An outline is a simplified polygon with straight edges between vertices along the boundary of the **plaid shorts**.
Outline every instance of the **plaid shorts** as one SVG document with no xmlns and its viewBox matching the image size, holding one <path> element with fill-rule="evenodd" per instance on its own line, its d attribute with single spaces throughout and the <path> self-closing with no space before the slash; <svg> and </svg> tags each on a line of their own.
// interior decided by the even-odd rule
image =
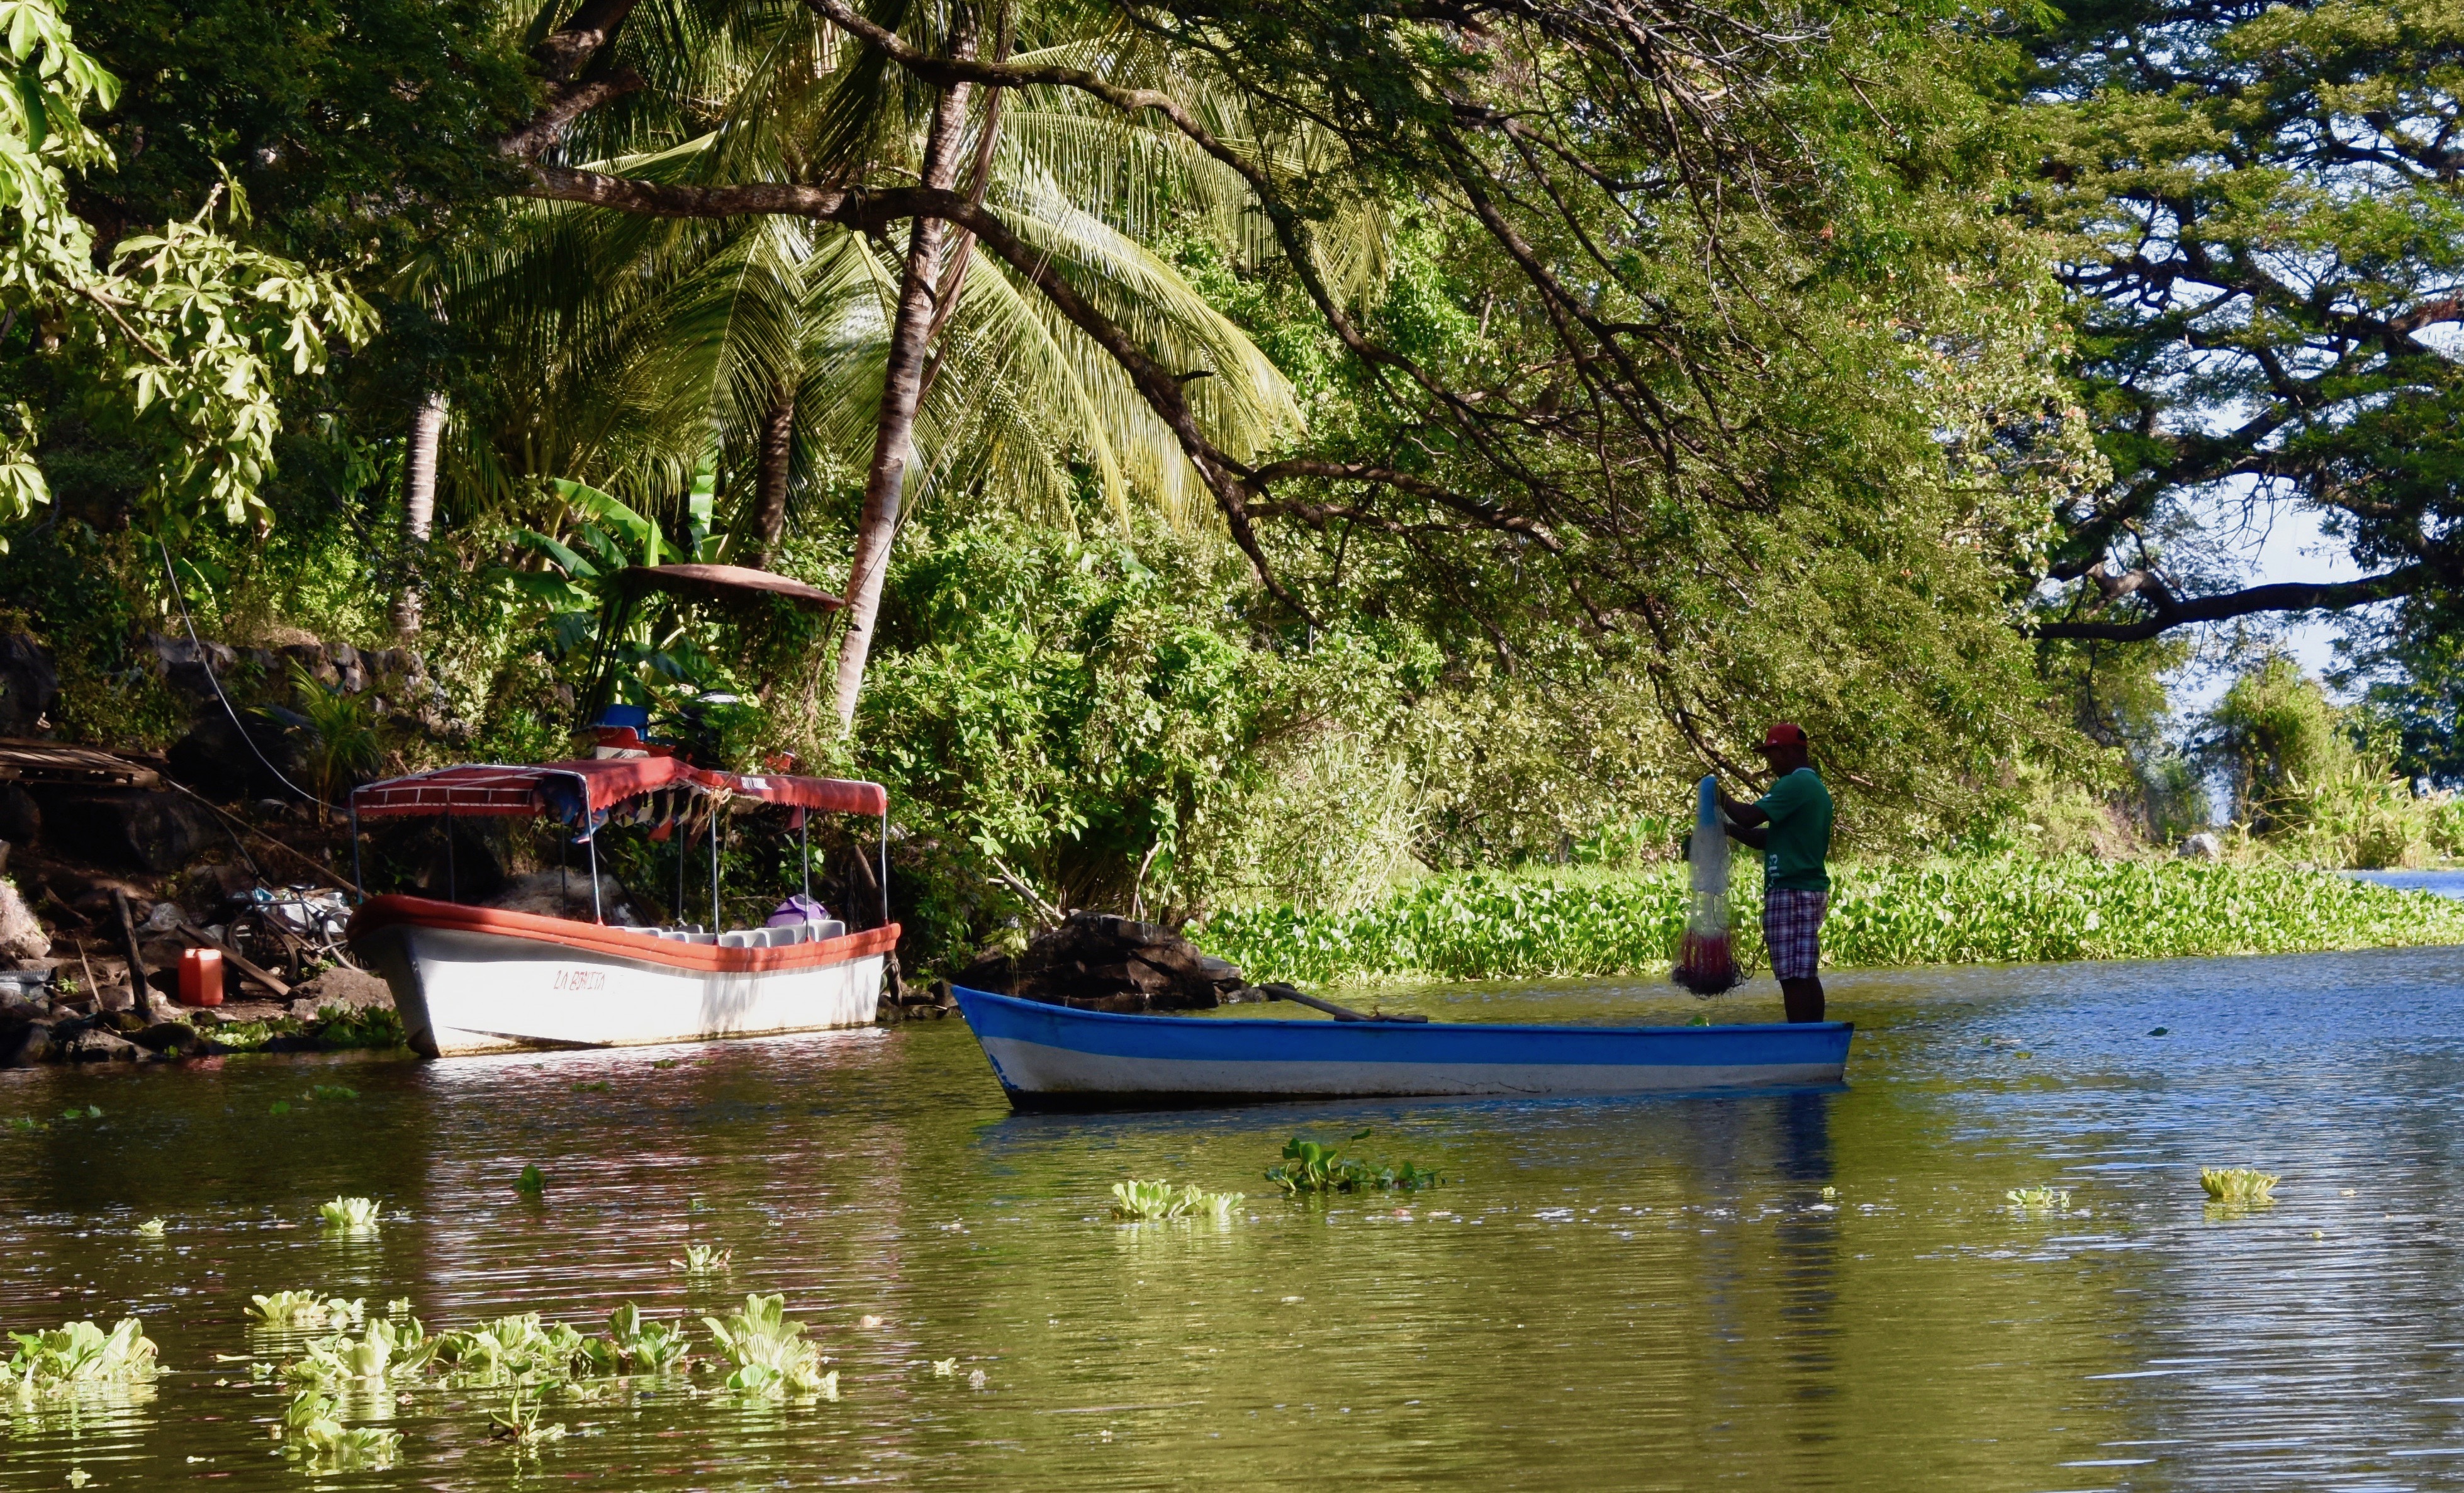
<svg viewBox="0 0 2464 1493">
<path fill-rule="evenodd" d="M 1827 911 L 1827 891 L 1776 888 L 1768 889 L 1762 922 L 1773 977 L 1780 979 L 1817 978 L 1819 963 L 1819 931 Z"/>
</svg>

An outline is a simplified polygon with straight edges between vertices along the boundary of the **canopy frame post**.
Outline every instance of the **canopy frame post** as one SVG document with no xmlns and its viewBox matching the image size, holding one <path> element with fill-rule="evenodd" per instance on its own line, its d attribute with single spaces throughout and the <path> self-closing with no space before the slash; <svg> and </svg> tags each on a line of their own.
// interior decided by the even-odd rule
<svg viewBox="0 0 2464 1493">
<path fill-rule="evenodd" d="M 712 933 L 715 938 L 722 932 L 720 889 L 720 813 L 717 805 L 714 804 L 710 822 Z"/>
<path fill-rule="evenodd" d="M 881 906 L 881 926 L 888 927 L 891 921 L 890 892 L 888 875 L 887 846 L 890 820 L 886 796 L 880 821 L 878 883 Z"/>
<path fill-rule="evenodd" d="M 448 866 L 448 900 L 458 904 L 458 888 L 455 859 L 454 833 L 454 819 L 450 804 L 444 812 L 445 833 Z"/>
<path fill-rule="evenodd" d="M 595 829 L 586 842 L 589 847 L 589 867 L 593 904 L 594 923 L 604 925 L 605 919 L 601 902 L 601 890 Z"/>
<path fill-rule="evenodd" d="M 803 895 L 808 904 L 811 899 L 812 883 L 809 848 L 809 813 L 799 811 L 800 846 L 800 863 L 802 873 Z"/>
</svg>

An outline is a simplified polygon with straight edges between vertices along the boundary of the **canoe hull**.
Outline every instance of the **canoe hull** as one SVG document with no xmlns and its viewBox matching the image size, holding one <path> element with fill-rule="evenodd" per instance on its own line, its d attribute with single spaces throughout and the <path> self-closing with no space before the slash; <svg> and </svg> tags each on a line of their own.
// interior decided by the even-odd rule
<svg viewBox="0 0 2464 1493">
<path fill-rule="evenodd" d="M 1433 1022 L 1424 1024 L 1191 1019 L 1088 1012 L 961 989 L 957 1001 L 1012 1103 L 1021 1109 L 1164 1108 L 1337 1098 L 1588 1096 L 1825 1085 L 1840 1083 L 1854 1028 L 1847 1023 L 1610 1028 Z"/>
<path fill-rule="evenodd" d="M 638 1045 L 775 1035 L 871 1025 L 876 1017 L 885 955 L 897 933 L 894 927 L 791 948 L 748 951 L 667 943 L 647 935 L 547 919 L 522 919 L 555 926 L 539 930 L 504 921 L 512 915 L 464 909 L 450 912 L 393 909 L 394 915 L 353 926 L 353 949 L 388 983 L 413 1050 L 433 1057 L 536 1048 Z"/>
</svg>

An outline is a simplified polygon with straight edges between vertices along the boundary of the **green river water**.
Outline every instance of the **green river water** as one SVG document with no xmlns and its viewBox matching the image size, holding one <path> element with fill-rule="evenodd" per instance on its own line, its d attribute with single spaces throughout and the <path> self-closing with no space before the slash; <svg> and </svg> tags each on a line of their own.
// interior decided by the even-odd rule
<svg viewBox="0 0 2464 1493">
<path fill-rule="evenodd" d="M 2412 1488 L 2464 1485 L 2463 950 L 2280 958 L 1860 974 L 1833 981 L 1834 1014 L 1859 1023 L 1848 1086 L 1836 1091 L 1609 1101 L 1369 1104 L 1089 1117 L 1014 1117 L 958 1022 L 764 1043 L 447 1062 L 257 1058 L 163 1069 L 0 1074 L 0 1115 L 53 1116 L 48 1129 L 0 1131 L 0 1328 L 141 1316 L 171 1372 L 147 1390 L 0 1403 L 0 1488 L 92 1487 L 1073 1488 L 1252 1487 L 1963 1489 Z M 407 1437 L 391 1469 L 313 1474 L 268 1439 L 286 1395 L 247 1370 L 297 1344 L 249 1328 L 250 1294 L 297 1286 L 414 1306 L 432 1328 L 530 1308 L 595 1328 L 619 1301 L 694 1319 L 754 1290 L 782 1292 L 842 1374 L 836 1403 L 749 1404 L 693 1381 L 640 1381 L 546 1407 L 572 1434 L 525 1457 L 488 1435 L 505 1391 L 435 1389 L 346 1401 L 348 1421 L 387 1420 Z M 1705 1007 L 1658 986 L 1595 982 L 1378 994 L 1455 1021 L 1683 1021 Z M 1368 1126 L 1367 1152 L 1441 1168 L 1448 1185 L 1411 1197 L 1288 1202 L 1260 1177 L 1289 1135 L 1338 1139 Z M 1106 1216 L 1114 1180 L 1158 1176 L 1251 1194 L 1235 1221 L 1122 1226 Z M 2273 1208 L 2216 1217 L 2196 1183 L 2200 1165 L 2257 1165 L 2285 1177 Z M 381 1199 L 383 1231 L 356 1243 L 321 1234 L 315 1206 L 341 1193 Z M 691 1280 L 671 1263 L 690 1241 L 732 1248 L 733 1275 Z M 2072 1190 L 2068 1214 L 2021 1215 L 2004 1192 L 2045 1183 Z M 1766 982 L 1708 1009 L 1743 1020 L 1777 1014 Z M 511 1185 L 534 1162 L 548 1177 L 542 1201 Z M 348 1085 L 358 1098 L 302 1101 L 313 1084 Z"/>
</svg>

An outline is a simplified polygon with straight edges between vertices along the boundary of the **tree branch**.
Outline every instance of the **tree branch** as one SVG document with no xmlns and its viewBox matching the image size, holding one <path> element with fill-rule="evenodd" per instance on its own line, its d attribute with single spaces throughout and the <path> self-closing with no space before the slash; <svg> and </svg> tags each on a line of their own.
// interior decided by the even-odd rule
<svg viewBox="0 0 2464 1493">
<path fill-rule="evenodd" d="M 2135 620 L 2123 622 L 2051 622 L 2021 625 L 2022 636 L 2051 640 L 2130 642 L 2149 640 L 2174 627 L 2276 611 L 2341 610 L 2417 593 L 2434 583 L 2436 579 L 2426 565 L 2408 565 L 2387 573 L 2352 582 L 2273 583 L 2212 596 L 2179 601 L 2158 583 L 2128 584 L 2129 577 L 2112 581 L 2112 594 L 2137 594 L 2151 601 L 2149 612 Z"/>
</svg>

